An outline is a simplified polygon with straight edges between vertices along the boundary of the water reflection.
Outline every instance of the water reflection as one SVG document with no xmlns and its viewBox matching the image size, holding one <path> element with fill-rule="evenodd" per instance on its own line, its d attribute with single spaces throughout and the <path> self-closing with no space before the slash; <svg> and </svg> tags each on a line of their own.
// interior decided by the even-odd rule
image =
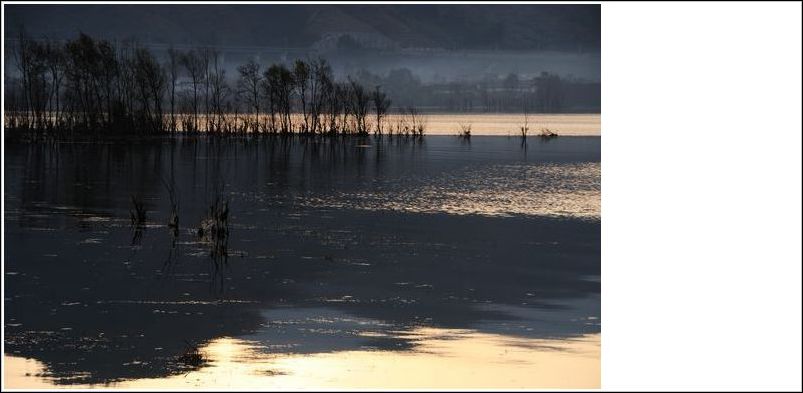
<svg viewBox="0 0 803 393">
<path fill-rule="evenodd" d="M 110 388 L 183 388 L 201 387 L 304 390 L 325 388 L 403 389 L 424 388 L 600 388 L 599 354 L 600 350 L 600 334 L 591 334 L 567 340 L 528 340 L 467 330 L 419 328 L 405 334 L 417 343 L 414 351 L 360 350 L 307 355 L 276 353 L 262 343 L 244 338 L 221 337 L 210 342 L 200 350 L 209 363 L 197 370 L 165 378 L 127 380 L 101 385 Z M 53 379 L 39 361 L 5 356 L 7 387 L 54 388 L 61 382 Z M 75 387 L 100 387 L 96 385 L 76 385 Z"/>
<path fill-rule="evenodd" d="M 470 124 L 474 130 L 478 130 L 485 135 L 509 136 L 517 134 L 524 120 L 523 114 L 437 114 L 429 115 L 427 119 L 427 134 L 432 135 L 455 135 L 460 129 L 461 125 Z M 554 131 L 561 135 L 586 136 L 600 136 L 600 114 L 529 114 L 529 121 L 532 126 L 532 130 L 539 130 L 544 127 Z"/>
<path fill-rule="evenodd" d="M 316 207 L 347 208 L 374 210 L 393 210 L 418 213 L 473 214 L 491 216 L 524 215 L 600 219 L 600 167 L 598 163 L 585 163 L 528 165 L 491 165 L 482 168 L 466 167 L 429 177 L 412 177 L 408 179 L 386 179 L 382 182 L 375 182 L 370 190 L 358 191 L 344 191 L 331 195 L 306 197 L 301 203 Z M 396 183 L 403 183 L 408 189 L 400 192 Z"/>
<path fill-rule="evenodd" d="M 169 386 L 190 372 L 202 386 L 220 386 L 223 371 L 235 374 L 261 362 L 283 360 L 253 377 L 239 378 L 290 387 L 307 380 L 326 386 L 349 386 L 376 381 L 356 370 L 368 364 L 407 364 L 422 370 L 419 377 L 402 379 L 400 373 L 385 376 L 388 382 L 427 385 L 428 362 L 467 366 L 474 347 L 487 351 L 521 349 L 540 362 L 529 365 L 530 378 L 488 372 L 486 383 L 466 377 L 452 382 L 476 382 L 473 386 L 550 386 L 551 377 L 532 372 L 545 364 L 570 365 L 576 352 L 551 350 L 599 339 L 599 138 L 558 138 L 546 144 L 532 138 L 525 158 L 517 138 L 473 136 L 470 146 L 453 137 L 300 140 L 292 138 L 231 139 L 195 138 L 90 144 L 60 144 L 59 149 L 29 143 L 5 147 L 6 185 L 5 348 L 8 361 L 42 369 L 36 383 Z M 206 237 L 196 233 L 217 197 L 227 202 L 226 236 Z M 130 195 L 140 196 L 147 206 L 147 220 L 135 245 L 131 245 Z M 210 362 L 189 367 L 178 359 L 187 352 L 187 345 L 198 345 Z M 174 208 L 169 193 L 180 189 L 179 231 L 169 228 Z M 574 376 L 558 386 L 583 386 L 594 370 Z M 222 343 L 232 348 L 233 360 L 223 367 Z M 500 368 L 516 369 L 517 358 L 502 358 Z M 481 369 L 494 370 L 493 358 L 486 357 Z M 598 357 L 588 357 L 589 367 L 598 369 Z M 330 377 L 326 367 L 343 371 Z M 166 188 L 161 178 L 175 179 Z"/>
</svg>

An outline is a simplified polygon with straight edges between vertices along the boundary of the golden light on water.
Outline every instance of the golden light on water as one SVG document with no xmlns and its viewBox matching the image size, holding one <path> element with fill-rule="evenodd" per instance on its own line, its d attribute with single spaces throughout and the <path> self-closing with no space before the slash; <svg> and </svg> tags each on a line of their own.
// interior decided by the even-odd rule
<svg viewBox="0 0 803 393">
<path fill-rule="evenodd" d="M 523 113 L 472 113 L 466 114 L 444 113 L 431 113 L 423 115 L 423 120 L 425 124 L 425 134 L 430 135 L 456 135 L 460 130 L 462 125 L 470 125 L 472 135 L 518 136 L 525 120 Z M 601 119 L 600 114 L 590 113 L 588 114 L 529 114 L 526 119 L 530 135 L 538 135 L 544 127 L 563 136 L 601 136 Z M 383 120 L 385 133 L 397 123 L 398 115 L 390 114 Z M 303 122 L 303 114 L 294 114 L 293 121 L 297 123 Z M 367 119 L 369 129 L 373 130 L 375 126 L 372 118 Z M 269 119 L 265 115 L 261 121 L 267 123 Z"/>
<path fill-rule="evenodd" d="M 598 388 L 600 384 L 600 334 L 591 334 L 569 339 L 530 339 L 464 330 L 429 328 L 419 328 L 398 335 L 414 340 L 416 346 L 410 351 L 358 350 L 311 354 L 268 354 L 256 342 L 230 337 L 217 338 L 200 349 L 209 361 L 208 365 L 189 373 L 160 378 L 128 380 L 101 386 L 65 385 L 47 377 L 44 365 L 38 361 L 4 355 L 4 388 L 76 388 L 99 387 L 122 388 L 240 388 L 297 390 L 322 388 L 387 389 L 431 388 Z"/>
<path fill-rule="evenodd" d="M 524 115 L 520 113 L 512 114 L 430 114 L 426 116 L 427 135 L 454 135 L 460 128 L 461 124 L 471 125 L 471 132 L 475 135 L 519 135 L 520 129 L 524 124 Z M 547 128 L 561 135 L 570 136 L 601 136 L 601 125 L 600 114 L 529 114 L 527 120 L 530 135 L 537 135 L 543 128 Z"/>
<path fill-rule="evenodd" d="M 549 164 L 529 166 L 523 165 L 495 165 L 458 174 L 444 173 L 428 179 L 425 183 L 416 184 L 411 179 L 405 181 L 406 186 L 403 193 L 390 187 L 386 190 L 378 189 L 367 192 L 345 192 L 331 196 L 309 197 L 299 203 L 314 207 L 401 211 L 411 213 L 443 213 L 459 215 L 472 214 L 493 217 L 519 215 L 590 219 L 599 220 L 601 195 L 600 178 L 600 163 L 586 163 Z"/>
<path fill-rule="evenodd" d="M 462 125 L 471 125 L 471 135 L 520 136 L 520 129 L 525 123 L 524 113 L 469 113 L 465 114 L 447 113 L 429 113 L 423 115 L 422 119 L 425 125 L 425 135 L 455 135 L 459 133 Z M 564 136 L 601 136 L 601 114 L 593 113 L 585 114 L 529 114 L 527 117 L 528 135 L 537 135 L 545 128 Z M 399 115 L 389 113 L 383 121 L 383 128 L 385 133 L 392 129 L 398 120 Z M 242 115 L 235 116 L 230 114 L 224 116 L 229 121 L 240 126 L 244 125 Z M 303 122 L 303 114 L 295 113 L 290 116 L 295 125 Z M 368 128 L 372 133 L 375 128 L 375 121 L 370 117 L 366 120 Z M 264 125 L 269 122 L 269 115 L 261 115 L 260 120 Z M 206 123 L 206 117 L 202 113 L 198 118 L 202 126 Z M 181 118 L 189 115 L 180 115 Z M 181 124 L 177 127 L 181 130 Z"/>
</svg>

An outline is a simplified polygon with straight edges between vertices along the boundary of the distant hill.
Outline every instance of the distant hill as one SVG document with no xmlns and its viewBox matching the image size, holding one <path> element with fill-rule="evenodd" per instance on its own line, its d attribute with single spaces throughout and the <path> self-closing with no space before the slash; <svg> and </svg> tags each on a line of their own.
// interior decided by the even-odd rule
<svg viewBox="0 0 803 393">
<path fill-rule="evenodd" d="M 306 47 L 337 44 L 343 35 L 355 38 L 358 44 L 381 47 L 412 48 L 530 50 L 597 52 L 600 47 L 600 5 L 277 5 L 188 5 L 5 5 L 6 36 L 10 38 L 21 24 L 33 36 L 63 39 L 73 37 L 80 31 L 99 37 L 118 39 L 134 37 L 143 42 L 248 46 Z"/>
</svg>

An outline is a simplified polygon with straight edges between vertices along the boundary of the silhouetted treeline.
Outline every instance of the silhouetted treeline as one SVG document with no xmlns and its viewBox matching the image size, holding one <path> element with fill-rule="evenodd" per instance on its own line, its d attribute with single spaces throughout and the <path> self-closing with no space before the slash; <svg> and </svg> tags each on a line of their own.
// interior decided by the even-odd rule
<svg viewBox="0 0 803 393">
<path fill-rule="evenodd" d="M 165 60 L 160 61 L 147 49 L 130 42 L 119 44 L 94 39 L 84 34 L 66 43 L 30 40 L 21 32 L 13 52 L 17 75 L 6 79 L 6 128 L 59 133 L 87 132 L 91 133 L 146 134 L 185 132 L 231 133 L 320 134 L 338 135 L 345 134 L 393 133 L 407 135 L 423 135 L 425 124 L 418 110 L 411 106 L 398 111 L 391 125 L 387 118 L 392 100 L 377 86 L 370 88 L 349 77 L 344 81 L 335 80 L 330 65 L 323 59 L 297 60 L 291 65 L 276 64 L 265 66 L 252 60 L 238 67 L 234 77 L 227 75 L 221 55 L 214 49 L 200 48 L 187 51 L 169 50 Z"/>
<path fill-rule="evenodd" d="M 525 103 L 536 113 L 594 113 L 600 110 L 601 96 L 600 83 L 562 77 L 552 73 L 544 72 L 539 75 L 527 78 L 511 73 L 501 77 L 489 76 L 481 79 L 440 83 L 423 83 L 410 69 L 403 68 L 393 70 L 384 75 L 378 75 L 365 70 L 358 71 L 355 76 L 360 82 L 370 85 L 382 85 L 395 101 L 403 105 L 413 103 L 429 111 L 495 113 L 520 113 Z"/>
</svg>

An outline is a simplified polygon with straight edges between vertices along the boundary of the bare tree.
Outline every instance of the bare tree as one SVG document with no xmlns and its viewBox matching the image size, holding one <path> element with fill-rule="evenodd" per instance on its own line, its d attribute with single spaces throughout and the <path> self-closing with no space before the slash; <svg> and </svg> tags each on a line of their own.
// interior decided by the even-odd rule
<svg viewBox="0 0 803 393">
<path fill-rule="evenodd" d="M 260 103 L 260 88 L 263 78 L 260 72 L 261 65 L 252 59 L 250 59 L 247 63 L 242 65 L 237 68 L 239 74 L 239 78 L 237 82 L 237 92 L 242 98 L 247 107 L 255 113 L 255 119 L 252 124 L 252 130 L 259 133 Z"/>
<path fill-rule="evenodd" d="M 310 132 L 308 113 L 307 110 L 307 104 L 309 99 L 307 96 L 309 89 L 309 81 L 310 73 L 309 64 L 308 64 L 302 60 L 296 60 L 293 69 L 293 77 L 294 85 L 297 89 L 298 95 L 300 99 L 303 121 L 302 132 Z"/>
<path fill-rule="evenodd" d="M 330 87 L 330 81 L 332 78 L 332 70 L 326 60 L 320 58 L 310 63 L 309 92 L 310 132 L 317 133 L 321 127 L 321 122 L 320 118 L 324 103 L 326 92 L 324 90 Z"/>
<path fill-rule="evenodd" d="M 211 128 L 210 103 L 210 84 L 211 80 L 210 75 L 211 72 L 210 67 L 210 60 L 211 50 L 208 48 L 203 48 L 199 50 L 200 58 L 200 64 L 202 68 L 204 77 L 203 81 L 204 83 L 204 110 L 205 128 L 208 132 Z"/>
<path fill-rule="evenodd" d="M 371 100 L 373 104 L 376 116 L 376 132 L 381 135 L 382 133 L 382 119 L 386 114 L 391 105 L 391 101 L 384 92 L 380 91 L 380 87 L 377 85 L 371 95 Z"/>
<path fill-rule="evenodd" d="M 523 126 L 520 127 L 520 131 L 522 138 L 526 138 L 527 135 L 529 131 L 528 116 L 528 101 L 527 96 L 525 93 L 522 100 L 523 110 L 524 122 Z"/>
<path fill-rule="evenodd" d="M 366 122 L 370 100 L 370 94 L 368 94 L 363 86 L 349 78 L 350 88 L 349 104 L 350 112 L 353 117 L 355 125 L 355 132 L 361 134 L 365 134 L 368 132 Z"/>
<path fill-rule="evenodd" d="M 139 92 L 139 100 L 141 104 L 141 116 L 144 123 L 149 124 L 152 132 L 164 131 L 164 117 L 162 105 L 162 98 L 164 94 L 166 86 L 166 80 L 164 72 L 161 66 L 158 62 L 148 50 L 143 48 L 136 48 L 134 54 L 134 62 L 135 78 Z"/>
<path fill-rule="evenodd" d="M 19 79 L 21 90 L 21 104 L 18 109 L 23 115 L 20 123 L 24 127 L 32 127 L 32 122 L 30 118 L 31 114 L 30 108 L 31 108 L 31 73 L 32 54 L 30 41 L 28 39 L 24 27 L 20 27 L 16 46 L 13 47 L 13 55 L 17 69 L 20 75 Z"/>
<path fill-rule="evenodd" d="M 335 90 L 334 101 L 339 107 L 339 117 L 340 119 L 338 127 L 341 133 L 347 133 L 351 132 L 349 128 L 348 119 L 351 112 L 350 106 L 351 92 L 350 84 L 346 82 L 340 82 L 335 84 Z"/>
<path fill-rule="evenodd" d="M 199 96 L 201 85 L 205 79 L 205 71 L 203 61 L 198 52 L 194 50 L 190 50 L 190 51 L 180 56 L 180 63 L 187 72 L 190 79 L 189 83 L 190 83 L 192 90 L 192 99 L 191 104 L 193 113 L 191 127 L 192 125 L 192 131 L 198 131 L 199 126 L 198 122 L 199 110 Z"/>
<path fill-rule="evenodd" d="M 207 52 L 210 67 L 208 71 L 208 76 L 209 94 L 208 101 L 210 107 L 207 112 L 208 117 L 207 122 L 208 126 L 207 130 L 221 131 L 224 125 L 225 119 L 225 108 L 226 102 L 230 94 L 230 89 L 227 83 L 225 69 L 223 68 L 219 53 L 217 50 L 212 49 Z"/>
<path fill-rule="evenodd" d="M 48 82 L 46 76 L 46 55 L 44 46 L 35 41 L 28 39 L 22 27 L 18 37 L 18 42 L 14 52 L 15 63 L 20 74 L 22 88 L 24 119 L 26 126 L 34 129 L 41 130 L 45 128 L 45 116 L 49 97 L 48 90 Z"/>
<path fill-rule="evenodd" d="M 267 71 L 265 76 L 268 84 L 268 89 L 271 95 L 271 105 L 275 105 L 280 115 L 281 132 L 286 133 L 292 132 L 292 96 L 294 88 L 294 80 L 293 73 L 283 65 L 279 65 L 273 64 Z"/>
<path fill-rule="evenodd" d="M 170 83 L 169 89 L 170 99 L 170 120 L 169 129 L 171 133 L 175 133 L 177 129 L 176 112 L 176 90 L 179 77 L 179 62 L 181 54 L 171 46 L 168 50 L 167 70 L 169 75 Z"/>
<path fill-rule="evenodd" d="M 263 72 L 260 85 L 261 97 L 266 101 L 269 114 L 268 122 L 266 126 L 268 132 L 273 133 L 277 132 L 278 128 L 277 127 L 276 117 L 278 109 L 278 101 L 276 97 L 276 93 L 275 88 L 277 84 L 276 81 L 275 68 L 272 66 Z"/>
<path fill-rule="evenodd" d="M 420 113 L 416 107 L 409 106 L 406 112 L 409 117 L 410 125 L 410 131 L 413 135 L 418 136 L 423 136 L 425 131 L 426 125 L 426 119 L 423 114 Z"/>
<path fill-rule="evenodd" d="M 338 131 L 337 121 L 342 107 L 342 101 L 338 100 L 338 89 L 337 85 L 329 74 L 324 77 L 321 77 L 322 105 L 323 122 L 322 131 L 331 134 L 336 134 Z"/>
</svg>

